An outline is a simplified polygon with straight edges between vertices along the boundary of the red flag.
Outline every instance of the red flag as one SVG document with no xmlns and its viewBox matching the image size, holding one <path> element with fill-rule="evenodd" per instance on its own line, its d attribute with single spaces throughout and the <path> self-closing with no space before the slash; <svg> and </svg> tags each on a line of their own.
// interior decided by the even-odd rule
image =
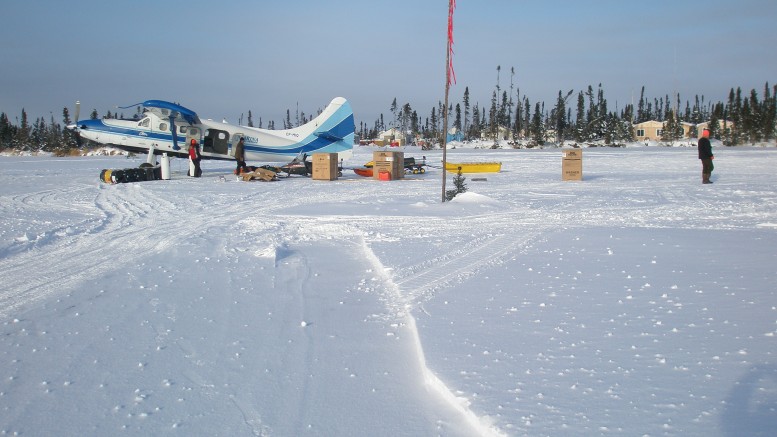
<svg viewBox="0 0 777 437">
<path fill-rule="evenodd" d="M 455 73 L 453 67 L 453 15 L 456 4 L 456 0 L 449 0 L 448 32 L 448 62 L 449 62 L 447 74 L 447 80 L 449 87 L 452 83 L 456 83 Z"/>
</svg>

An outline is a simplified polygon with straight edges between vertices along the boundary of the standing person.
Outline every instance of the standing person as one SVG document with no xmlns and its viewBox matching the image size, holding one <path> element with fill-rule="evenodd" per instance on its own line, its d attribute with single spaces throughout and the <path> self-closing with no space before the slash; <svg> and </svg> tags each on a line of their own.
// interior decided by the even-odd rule
<svg viewBox="0 0 777 437">
<path fill-rule="evenodd" d="M 712 152 L 711 144 L 709 139 L 710 133 L 709 129 L 705 128 L 703 131 L 702 136 L 698 141 L 698 152 L 699 158 L 702 162 L 702 184 L 709 184 L 713 182 L 709 179 L 714 168 L 713 162 L 714 156 Z"/>
<path fill-rule="evenodd" d="M 190 161 L 192 162 L 194 167 L 193 172 L 194 173 L 189 175 L 195 177 L 200 177 L 202 172 L 200 166 L 201 157 L 198 145 L 196 139 L 191 139 L 188 152 Z"/>
<path fill-rule="evenodd" d="M 242 136 L 235 148 L 235 152 L 234 155 L 237 162 L 237 166 L 235 172 L 236 175 L 240 175 L 241 171 L 247 171 L 245 159 L 244 143 L 244 139 Z"/>
</svg>

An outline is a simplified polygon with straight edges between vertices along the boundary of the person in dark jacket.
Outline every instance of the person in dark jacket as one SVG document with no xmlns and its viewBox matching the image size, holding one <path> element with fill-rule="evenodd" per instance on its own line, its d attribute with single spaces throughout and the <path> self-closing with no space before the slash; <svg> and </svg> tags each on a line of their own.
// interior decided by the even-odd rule
<svg viewBox="0 0 777 437">
<path fill-rule="evenodd" d="M 237 162 L 237 166 L 235 172 L 236 175 L 240 175 L 242 171 L 247 171 L 245 159 L 244 143 L 244 139 L 245 138 L 241 137 L 235 148 L 234 156 Z"/>
<path fill-rule="evenodd" d="M 198 145 L 196 139 L 191 139 L 188 152 L 190 159 L 194 166 L 194 174 L 189 175 L 195 177 L 200 177 L 202 172 L 200 166 L 201 157 Z"/>
<path fill-rule="evenodd" d="M 709 139 L 710 133 L 709 129 L 704 128 L 702 136 L 698 141 L 698 152 L 699 158 L 702 162 L 702 184 L 709 184 L 713 182 L 709 179 L 714 168 L 713 162 L 714 156 L 712 152 L 711 144 Z"/>
</svg>

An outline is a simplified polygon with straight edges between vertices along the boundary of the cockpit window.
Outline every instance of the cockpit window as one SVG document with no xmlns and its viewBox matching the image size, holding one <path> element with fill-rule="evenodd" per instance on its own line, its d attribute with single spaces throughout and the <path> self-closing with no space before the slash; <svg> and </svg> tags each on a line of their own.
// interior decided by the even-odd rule
<svg viewBox="0 0 777 437">
<path fill-rule="evenodd" d="M 139 127 L 149 127 L 150 123 L 150 119 L 149 118 L 145 118 L 138 123 Z"/>
</svg>

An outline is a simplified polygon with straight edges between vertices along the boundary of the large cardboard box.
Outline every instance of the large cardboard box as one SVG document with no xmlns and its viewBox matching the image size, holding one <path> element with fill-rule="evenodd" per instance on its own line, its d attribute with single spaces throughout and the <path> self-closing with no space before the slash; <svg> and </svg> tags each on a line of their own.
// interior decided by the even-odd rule
<svg viewBox="0 0 777 437">
<path fill-rule="evenodd" d="M 373 154 L 373 179 L 381 179 L 381 173 L 389 172 L 391 180 L 400 179 L 404 177 L 404 152 L 384 151 L 375 151 Z"/>
<path fill-rule="evenodd" d="M 564 149 L 562 153 L 562 181 L 582 180 L 583 171 L 582 168 L 582 150 L 578 149 Z"/>
<path fill-rule="evenodd" d="M 338 153 L 317 153 L 312 155 L 312 178 L 316 180 L 336 180 L 338 175 Z"/>
</svg>

